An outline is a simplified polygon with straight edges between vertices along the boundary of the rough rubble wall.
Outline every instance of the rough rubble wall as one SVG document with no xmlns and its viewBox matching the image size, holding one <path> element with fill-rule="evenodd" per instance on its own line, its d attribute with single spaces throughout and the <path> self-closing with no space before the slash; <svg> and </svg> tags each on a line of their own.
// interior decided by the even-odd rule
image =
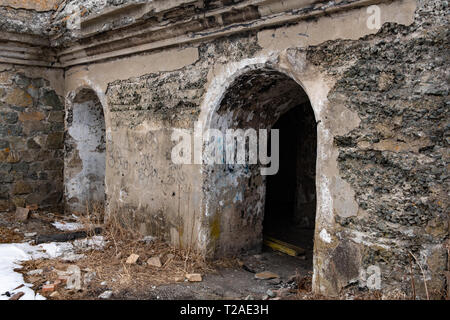
<svg viewBox="0 0 450 320">
<path fill-rule="evenodd" d="M 334 139 L 334 147 L 338 152 L 338 174 L 329 177 L 339 194 L 356 198 L 357 209 L 343 205 L 350 202 L 334 200 L 333 216 L 326 229 L 317 229 L 315 245 L 315 290 L 329 294 L 337 294 L 341 288 L 353 283 L 367 288 L 372 265 L 381 268 L 381 289 L 390 291 L 396 288 L 409 294 L 410 280 L 405 271 L 409 265 L 409 251 L 416 256 L 425 269 L 429 291 L 437 295 L 444 285 L 444 272 L 447 258 L 443 243 L 448 237 L 448 219 L 445 196 L 447 144 L 445 138 L 448 86 L 445 70 L 448 48 L 446 6 L 439 1 L 420 1 L 414 24 L 408 27 L 388 23 L 376 35 L 349 41 L 336 40 L 306 49 L 289 49 L 287 55 L 293 62 L 306 54 L 306 61 L 335 82 L 328 95 L 329 106 L 344 106 L 359 116 L 360 124 L 348 134 L 338 134 Z M 158 231 L 174 242 L 189 243 L 193 230 L 198 241 L 217 250 L 212 239 L 219 235 L 222 216 L 199 217 L 199 207 L 206 205 L 197 197 L 212 193 L 205 183 L 202 191 L 198 190 L 198 178 L 202 172 L 198 166 L 173 166 L 170 161 L 170 127 L 192 128 L 199 114 L 199 107 L 205 96 L 205 82 L 215 75 L 210 72 L 214 64 L 225 65 L 257 56 L 260 48 L 254 34 L 244 34 L 199 45 L 199 60 L 194 64 L 176 71 L 162 72 L 109 84 L 107 95 L 111 116 L 110 153 L 107 160 L 107 170 L 120 178 L 107 177 L 111 209 L 129 217 L 142 232 Z M 417 264 L 413 263 L 419 295 L 424 298 L 423 282 Z M 336 123 L 337 119 L 320 119 Z M 352 186 L 348 192 L 344 181 Z M 324 187 L 318 184 L 318 193 Z"/>
<path fill-rule="evenodd" d="M 308 59 L 327 73 L 339 79 L 329 95 L 330 104 L 344 103 L 350 110 L 357 112 L 362 123 L 348 134 L 335 137 L 335 144 L 339 149 L 338 161 L 340 174 L 354 189 L 359 208 L 356 216 L 335 215 L 336 228 L 333 233 L 340 243 L 331 252 L 327 262 L 320 266 L 328 283 L 336 292 L 343 286 L 359 279 L 359 284 L 364 285 L 368 268 L 373 265 L 381 267 L 381 283 L 384 290 L 398 290 L 411 295 L 409 268 L 411 252 L 424 269 L 429 292 L 433 297 L 440 297 L 443 293 L 447 254 L 444 244 L 449 232 L 448 199 L 448 103 L 449 81 L 447 67 L 449 56 L 448 7 L 443 1 L 420 1 L 414 24 L 409 27 L 386 23 L 378 34 L 359 41 L 341 41 L 331 42 L 307 50 Z M 418 264 L 413 262 L 415 283 L 420 297 L 425 298 L 424 284 Z"/>
<path fill-rule="evenodd" d="M 16 206 L 37 205 L 41 208 L 52 208 L 61 209 L 61 202 L 63 190 L 62 180 L 63 160 L 64 110 L 61 98 L 56 92 L 45 71 L 38 68 L 17 67 L 2 65 L 0 69 L 0 188 L 0 211 L 13 210 Z M 55 71 L 56 78 L 62 79 L 62 72 Z"/>
<path fill-rule="evenodd" d="M 52 21 L 52 15 L 60 0 L 31 1 L 0 0 L 0 30 L 15 33 L 31 34 L 40 36 L 49 35 L 52 29 L 51 23 Z"/>
<path fill-rule="evenodd" d="M 105 120 L 103 112 L 103 108 L 96 94 L 90 89 L 82 89 L 75 97 L 69 98 L 66 107 L 67 116 L 66 121 L 65 152 L 64 180 L 65 190 L 65 206 L 66 212 L 83 212 L 88 208 L 92 208 L 92 206 L 103 207 L 105 200 L 105 160 L 106 162 Z"/>
</svg>

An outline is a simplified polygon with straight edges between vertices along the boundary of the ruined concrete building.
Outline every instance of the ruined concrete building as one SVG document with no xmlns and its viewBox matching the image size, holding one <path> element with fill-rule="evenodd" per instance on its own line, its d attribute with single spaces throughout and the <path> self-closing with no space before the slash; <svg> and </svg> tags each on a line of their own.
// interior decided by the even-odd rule
<svg viewBox="0 0 450 320">
<path fill-rule="evenodd" d="M 448 60 L 449 54 L 448 1 L 432 0 L 156 0 L 150 1 L 96 0 L 0 0 L 0 212 L 36 204 L 41 209 L 80 213 L 89 203 L 104 203 L 107 212 L 141 233 L 157 235 L 180 247 L 192 246 L 212 258 L 261 250 L 263 229 L 301 227 L 314 243 L 313 270 L 313 291 L 330 296 L 336 295 L 349 284 L 388 292 L 397 290 L 408 294 L 411 290 L 410 265 L 414 270 L 418 295 L 443 296 L 448 274 L 448 233 L 449 85 Z M 177 164 L 171 160 L 173 127 L 192 130 L 196 125 L 223 130 L 231 128 L 280 128 L 280 174 L 263 177 L 257 165 Z"/>
</svg>

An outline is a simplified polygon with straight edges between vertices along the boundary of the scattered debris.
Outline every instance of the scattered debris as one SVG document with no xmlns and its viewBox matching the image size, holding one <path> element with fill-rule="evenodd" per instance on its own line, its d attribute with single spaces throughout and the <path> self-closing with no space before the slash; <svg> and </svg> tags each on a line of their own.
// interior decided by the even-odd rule
<svg viewBox="0 0 450 320">
<path fill-rule="evenodd" d="M 46 284 L 42 286 L 42 293 L 50 293 L 54 291 L 55 291 L 55 290 L 57 286 L 53 283 L 54 284 Z"/>
<path fill-rule="evenodd" d="M 167 262 L 168 261 L 169 261 L 175 258 L 175 255 L 171 253 L 170 253 L 166 255 L 166 264 Z"/>
<path fill-rule="evenodd" d="M 62 275 L 58 277 L 58 281 L 60 281 L 60 283 L 66 285 L 67 283 L 68 278 L 69 280 L 69 276 Z"/>
<path fill-rule="evenodd" d="M 256 273 L 256 271 L 255 271 L 248 266 L 243 262 L 239 260 L 238 259 L 238 264 L 246 271 L 247 271 L 251 273 Z"/>
<path fill-rule="evenodd" d="M 11 228 L 0 226 L 0 243 L 10 243 L 21 242 L 23 239 L 23 237 L 21 233 L 17 231 L 11 229 Z"/>
<path fill-rule="evenodd" d="M 186 274 L 186 279 L 190 282 L 200 282 L 202 281 L 202 277 L 201 274 L 195 273 L 191 273 L 193 274 Z"/>
<path fill-rule="evenodd" d="M 155 256 L 156 257 L 152 257 L 147 260 L 147 264 L 151 266 L 157 267 L 161 267 L 162 265 L 161 261 L 159 257 Z"/>
<path fill-rule="evenodd" d="M 43 271 L 42 269 L 34 269 L 36 270 L 32 270 L 28 272 L 27 271 L 27 275 L 33 276 L 36 275 L 40 275 L 44 272 Z"/>
<path fill-rule="evenodd" d="M 276 297 L 276 293 L 270 289 L 269 288 L 266 292 L 267 296 L 270 296 L 268 297 L 272 298 Z"/>
<path fill-rule="evenodd" d="M 89 284 L 89 283 L 95 279 L 97 275 L 95 271 L 89 271 L 91 272 L 87 272 L 84 276 L 83 280 L 85 285 Z"/>
<path fill-rule="evenodd" d="M 140 256 L 136 254 L 132 254 L 127 258 L 126 263 L 129 264 L 134 264 L 138 261 L 139 257 Z"/>
<path fill-rule="evenodd" d="M 63 261 L 70 262 L 74 262 L 79 260 L 85 257 L 85 255 L 83 254 L 78 254 L 71 252 L 67 252 L 69 253 L 65 253 L 61 258 Z"/>
<path fill-rule="evenodd" d="M 67 280 L 66 287 L 67 289 L 72 290 L 78 291 L 81 290 L 81 272 L 80 268 L 76 265 L 72 265 L 67 268 L 67 272 L 71 274 L 70 275 Z"/>
<path fill-rule="evenodd" d="M 58 291 L 56 291 L 52 292 L 49 296 L 49 297 L 54 298 L 60 297 L 58 296 L 60 295 Z"/>
<path fill-rule="evenodd" d="M 185 277 L 181 276 L 175 276 L 175 279 L 174 277 L 175 282 L 183 282 L 185 279 Z"/>
<path fill-rule="evenodd" d="M 17 207 L 16 210 L 15 215 L 15 219 L 18 221 L 23 222 L 27 220 L 28 220 L 30 211 L 29 209 L 20 207 Z"/>
<path fill-rule="evenodd" d="M 98 296 L 98 298 L 103 299 L 110 299 L 112 296 L 113 292 L 111 291 L 106 291 L 104 292 Z"/>
<path fill-rule="evenodd" d="M 279 297 L 284 298 L 293 294 L 293 289 L 289 288 L 281 288 L 277 290 L 273 290 L 274 293 Z"/>
<path fill-rule="evenodd" d="M 268 271 L 262 271 L 264 272 L 256 273 L 255 275 L 255 279 L 264 280 L 268 280 L 272 279 L 279 278 L 279 275 L 276 274 L 272 272 Z"/>
<path fill-rule="evenodd" d="M 102 228 L 97 227 L 99 228 L 95 228 L 91 231 L 80 231 L 65 233 L 50 235 L 38 235 L 36 238 L 35 243 L 38 244 L 52 242 L 64 242 L 71 241 L 88 237 L 88 236 L 93 234 L 97 235 L 101 233 L 102 232 Z"/>
<path fill-rule="evenodd" d="M 246 296 L 245 300 L 255 300 L 255 298 L 251 295 L 247 295 L 249 296 Z"/>
<path fill-rule="evenodd" d="M 9 300 L 18 300 L 23 296 L 26 294 L 23 292 L 19 292 L 17 293 L 15 293 L 11 298 L 10 296 Z"/>
<path fill-rule="evenodd" d="M 36 236 L 37 234 L 36 232 L 33 232 L 29 233 L 24 233 L 24 236 L 27 238 L 32 238 Z"/>
<path fill-rule="evenodd" d="M 155 241 L 156 238 L 152 236 L 146 236 L 139 241 L 143 242 L 147 244 L 150 244 Z"/>
<path fill-rule="evenodd" d="M 282 280 L 279 278 L 276 278 L 268 280 L 268 283 L 274 285 L 278 285 L 282 283 Z"/>
</svg>

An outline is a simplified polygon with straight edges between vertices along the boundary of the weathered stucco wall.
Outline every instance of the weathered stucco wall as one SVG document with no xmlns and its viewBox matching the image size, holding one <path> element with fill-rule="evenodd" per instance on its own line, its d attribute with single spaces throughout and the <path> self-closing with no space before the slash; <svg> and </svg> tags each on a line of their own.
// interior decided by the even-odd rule
<svg viewBox="0 0 450 320">
<path fill-rule="evenodd" d="M 318 121 L 317 204 L 314 287 L 318 292 L 337 294 L 341 288 L 352 283 L 374 289 L 374 285 L 366 282 L 373 276 L 373 266 L 380 268 L 381 288 L 388 291 L 396 288 L 408 292 L 411 283 L 403 272 L 409 263 L 408 251 L 418 256 L 426 270 L 429 290 L 436 293 L 443 288 L 445 263 L 444 239 L 448 237 L 447 218 L 439 209 L 445 202 L 440 184 L 433 183 L 432 191 L 417 193 L 416 200 L 408 189 L 421 184 L 421 178 L 413 172 L 441 171 L 440 142 L 418 145 L 440 135 L 420 130 L 421 126 L 438 129 L 444 118 L 442 107 L 433 112 L 440 104 L 428 103 L 431 109 L 424 108 L 424 101 L 443 101 L 447 91 L 444 79 L 423 66 L 428 89 L 418 89 L 410 79 L 418 77 L 411 64 L 419 66 L 419 61 L 436 68 L 445 55 L 443 14 L 437 2 L 420 2 L 414 22 L 412 17 L 415 6 L 411 1 L 405 1 L 396 17 L 395 4 L 389 9 L 390 19 L 409 26 L 387 24 L 377 34 L 357 40 L 337 40 L 305 49 L 292 37 L 283 38 L 288 44 L 280 49 L 294 48 L 280 51 L 264 37 L 275 39 L 296 26 L 225 38 L 200 44 L 198 48 L 198 60 L 173 69 L 161 67 L 161 71 L 109 83 L 106 96 L 111 125 L 108 130 L 107 185 L 110 212 L 117 212 L 133 221 L 137 229 L 162 235 L 181 245 L 195 243 L 206 252 L 213 252 L 220 247 L 216 241 L 225 228 L 224 224 L 234 221 L 219 207 L 220 199 L 233 202 L 231 198 L 199 182 L 199 176 L 205 174 L 205 168 L 195 165 L 177 167 L 170 162 L 170 151 L 175 143 L 169 141 L 171 127 L 192 128 L 197 119 L 208 126 L 223 97 L 236 78 L 248 71 L 265 67 L 285 73 L 302 86 L 308 95 Z M 406 113 L 421 108 L 421 113 L 429 112 L 433 126 L 418 123 L 407 117 L 395 118 L 398 124 L 384 124 L 398 107 Z M 420 133 L 430 139 L 414 139 L 413 149 L 407 147 L 409 139 L 392 137 L 402 131 Z M 327 17 L 314 22 L 322 32 L 316 43 L 326 41 L 327 30 L 335 30 L 334 25 L 326 25 Z M 395 183 L 404 202 L 400 202 L 385 185 L 395 170 Z M 340 38 L 356 39 L 361 36 L 361 27 L 346 31 Z M 407 219 L 388 220 L 380 213 L 386 208 Z M 412 172 L 402 177 L 405 157 L 413 161 Z M 416 284 L 420 286 L 420 271 L 416 270 Z M 418 223 L 412 216 L 418 214 L 422 209 Z M 90 79 L 96 76 L 87 72 L 84 77 Z M 424 158 L 422 149 L 431 154 Z M 428 34 L 422 33 L 425 22 Z M 413 207 L 425 201 L 426 206 Z M 308 39 L 315 44 L 312 34 Z M 360 17 L 362 11 L 354 11 Z"/>
<path fill-rule="evenodd" d="M 280 115 L 294 105 L 309 100 L 317 123 L 316 196 L 317 202 L 314 243 L 314 291 L 336 296 L 342 288 L 352 285 L 367 289 L 381 289 L 386 292 L 399 291 L 409 295 L 411 290 L 410 274 L 405 274 L 413 254 L 424 269 L 429 292 L 435 297 L 442 295 L 447 258 L 444 242 L 448 237 L 447 187 L 448 139 L 448 76 L 445 65 L 448 60 L 448 7 L 443 0 L 399 0 L 379 4 L 383 27 L 379 30 L 368 27 L 369 14 L 364 6 L 334 13 L 332 9 L 342 2 L 326 2 L 325 14 L 286 23 L 280 27 L 269 27 L 296 12 L 285 14 L 274 4 L 242 11 L 236 23 L 248 16 L 257 19 L 268 9 L 279 13 L 259 31 L 258 22 L 230 27 L 226 12 L 192 25 L 192 33 L 185 35 L 186 29 L 155 31 L 141 36 L 132 28 L 133 37 L 124 41 L 126 34 L 114 33 L 114 29 L 142 18 L 137 11 L 129 21 L 122 20 L 116 25 L 107 23 L 105 37 L 88 38 L 63 51 L 59 57 L 62 63 L 82 65 L 67 68 L 65 74 L 65 91 L 68 129 L 66 171 L 74 187 L 83 180 L 72 180 L 71 170 L 76 173 L 80 166 L 70 166 L 83 137 L 74 133 L 74 124 L 95 123 L 81 120 L 86 104 L 76 107 L 75 98 L 82 88 L 93 89 L 104 111 L 105 125 L 105 183 L 107 214 L 119 216 L 127 225 L 144 234 L 155 234 L 183 247 L 192 246 L 213 257 L 259 248 L 262 239 L 261 228 L 264 216 L 265 180 L 255 171 L 236 166 L 232 171 L 222 165 L 178 165 L 171 162 L 171 151 L 176 142 L 171 141 L 172 128 L 193 129 L 196 122 L 204 129 L 247 125 L 255 128 L 271 126 Z M 101 22 L 96 16 L 97 6 L 85 0 L 91 18 L 83 22 L 93 28 Z M 425 297 L 421 272 L 415 262 L 413 271 L 419 297 Z M 178 22 L 184 11 L 175 10 L 168 16 L 163 12 L 160 18 Z M 55 45 L 77 34 L 68 32 L 53 41 Z M 299 11 L 306 15 L 314 11 L 314 3 L 307 1 L 308 6 Z M 113 57 L 147 50 L 153 51 L 118 59 Z M 195 5 L 185 5 L 185 10 L 195 14 L 198 9 Z M 65 18 L 67 12 L 62 7 L 55 17 Z M 160 22 L 156 20 L 144 25 L 150 29 Z M 303 101 L 290 102 L 291 94 Z M 272 80 L 273 91 L 264 90 Z M 90 59 L 103 59 L 97 63 L 87 63 Z M 107 37 L 116 40 L 104 46 Z M 321 9 L 325 2 L 318 1 L 316 6 Z M 268 100 L 272 108 L 262 108 Z M 169 1 L 167 7 L 174 6 L 176 1 Z M 67 194 L 73 191 L 66 182 Z M 110 18 L 120 13 L 114 10 Z"/>
<path fill-rule="evenodd" d="M 97 210 L 104 206 L 105 198 L 105 161 L 106 157 L 105 152 L 106 148 L 105 127 L 105 122 L 103 108 L 98 97 L 92 89 L 83 88 L 73 96 L 68 97 L 66 101 L 66 120 L 64 180 L 65 190 L 65 206 L 66 212 L 84 212 L 94 206 Z"/>
<path fill-rule="evenodd" d="M 6 211 L 29 205 L 37 205 L 41 208 L 52 208 L 61 209 L 61 204 L 63 189 L 62 177 L 63 163 L 64 107 L 61 98 L 63 91 L 63 71 L 38 68 L 7 65 L 0 65 L 0 197 L 0 211 Z"/>
</svg>

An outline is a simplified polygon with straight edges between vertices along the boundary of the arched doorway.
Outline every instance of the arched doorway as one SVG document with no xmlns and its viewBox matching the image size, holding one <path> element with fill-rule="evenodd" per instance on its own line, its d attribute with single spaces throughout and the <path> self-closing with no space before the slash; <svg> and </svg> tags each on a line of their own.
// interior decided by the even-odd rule
<svg viewBox="0 0 450 320">
<path fill-rule="evenodd" d="M 67 105 L 66 118 L 65 147 L 65 163 L 64 172 L 65 194 L 65 208 L 67 212 L 84 212 L 88 209 L 103 207 L 105 202 L 105 158 L 106 152 L 105 129 L 105 121 L 103 108 L 97 95 L 92 89 L 84 88 L 77 92 Z"/>
<path fill-rule="evenodd" d="M 220 256 L 261 251 L 263 241 L 263 232 L 270 231 L 271 235 L 289 241 L 295 240 L 295 244 L 312 248 L 314 234 L 316 193 L 315 178 L 316 149 L 317 145 L 316 121 L 308 96 L 300 85 L 284 73 L 268 68 L 250 69 L 235 78 L 223 95 L 218 105 L 207 121 L 208 129 L 216 129 L 224 133 L 230 129 L 256 130 L 278 128 L 280 132 L 280 169 L 275 177 L 261 175 L 261 164 L 207 164 L 203 166 L 204 182 L 203 186 L 205 209 L 210 232 L 209 252 L 214 256 Z M 269 221 L 276 221 L 281 227 L 277 228 Z M 284 237 L 287 233 L 291 233 L 289 237 Z M 281 199 L 277 199 L 277 195 L 281 195 Z"/>
</svg>

